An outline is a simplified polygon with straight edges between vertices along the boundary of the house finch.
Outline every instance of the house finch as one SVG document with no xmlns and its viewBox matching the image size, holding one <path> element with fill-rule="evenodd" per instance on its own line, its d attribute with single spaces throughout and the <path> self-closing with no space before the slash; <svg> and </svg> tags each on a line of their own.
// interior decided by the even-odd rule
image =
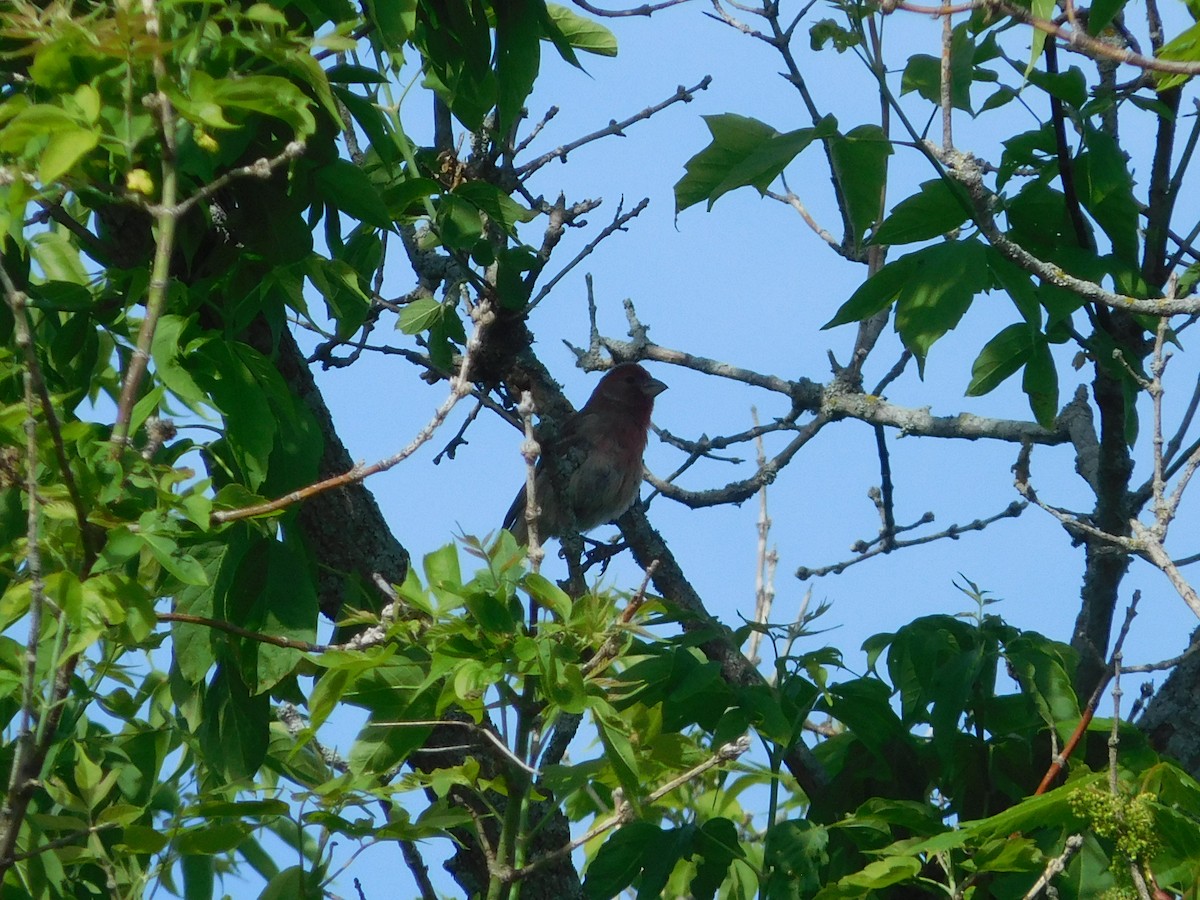
<svg viewBox="0 0 1200 900">
<path fill-rule="evenodd" d="M 668 386 L 650 376 L 639 364 L 625 363 L 616 366 L 603 376 L 585 406 L 566 420 L 555 442 L 544 447 L 537 468 L 535 484 L 539 537 L 561 536 L 569 531 L 584 532 L 620 516 L 637 500 L 643 475 L 643 457 L 655 397 Z M 503 522 L 521 544 L 527 543 L 526 488 L 522 487 Z"/>
</svg>

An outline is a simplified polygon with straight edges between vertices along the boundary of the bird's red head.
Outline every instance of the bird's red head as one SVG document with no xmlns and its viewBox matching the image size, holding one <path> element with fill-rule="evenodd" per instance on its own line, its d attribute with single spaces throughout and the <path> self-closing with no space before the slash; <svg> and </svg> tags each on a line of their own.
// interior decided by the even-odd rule
<svg viewBox="0 0 1200 900">
<path fill-rule="evenodd" d="M 643 429 L 648 428 L 655 396 L 668 388 L 666 384 L 652 377 L 643 367 L 636 363 L 622 363 L 613 368 L 603 376 L 585 405 L 584 410 L 594 412 L 603 407 L 613 407 L 625 410 L 640 423 Z"/>
</svg>

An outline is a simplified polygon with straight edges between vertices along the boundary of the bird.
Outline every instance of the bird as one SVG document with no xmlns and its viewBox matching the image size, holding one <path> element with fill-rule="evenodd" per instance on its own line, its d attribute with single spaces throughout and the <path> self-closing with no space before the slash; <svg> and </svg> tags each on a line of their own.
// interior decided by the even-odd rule
<svg viewBox="0 0 1200 900">
<path fill-rule="evenodd" d="M 636 502 L 643 476 L 643 456 L 655 397 L 668 387 L 636 363 L 620 363 L 604 374 L 584 406 L 566 419 L 556 439 L 544 447 L 536 469 L 535 499 L 540 511 L 537 523 L 538 538 L 560 537 L 568 533 L 583 533 L 620 516 Z M 511 531 L 519 544 L 528 544 L 525 485 L 521 487 L 504 520 L 503 527 Z"/>
</svg>

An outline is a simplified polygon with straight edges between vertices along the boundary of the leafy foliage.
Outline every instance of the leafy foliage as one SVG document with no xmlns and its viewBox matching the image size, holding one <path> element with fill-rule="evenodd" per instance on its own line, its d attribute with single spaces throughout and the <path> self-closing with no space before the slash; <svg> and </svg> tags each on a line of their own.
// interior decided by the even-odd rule
<svg viewBox="0 0 1200 900">
<path fill-rule="evenodd" d="M 796 630 L 760 623 L 755 629 L 776 649 L 769 678 L 734 678 L 706 646 L 730 636 L 658 597 L 556 585 L 538 573 L 509 534 L 461 542 L 477 569 L 464 574 L 456 545 L 426 553 L 420 571 L 333 570 L 304 510 L 290 500 L 330 474 L 331 432 L 289 365 L 290 318 L 327 333 L 334 347 L 363 341 L 386 309 L 423 350 L 430 378 L 446 377 L 478 350 L 483 382 L 530 363 L 523 317 L 568 213 L 525 190 L 513 159 L 524 108 L 548 49 L 576 67 L 581 53 L 614 57 L 617 41 L 603 24 L 544 0 L 373 0 L 361 10 L 346 2 L 37 4 L 19 1 L 0 9 L 0 260 L 4 273 L 0 369 L 0 717 L 8 792 L 0 817 L 0 871 L 9 897 L 141 896 L 155 889 L 204 898 L 224 877 L 256 872 L 266 897 L 320 897 L 333 890 L 332 844 L 443 840 L 465 859 L 454 871 L 465 891 L 497 898 L 557 867 L 572 896 L 899 897 L 911 888 L 1021 897 L 1077 834 L 1083 839 L 1058 885 L 1060 897 L 1089 897 L 1116 885 L 1131 865 L 1179 893 L 1200 882 L 1200 785 L 1125 726 L 1109 786 L 1108 722 L 1094 721 L 1065 785 L 1034 796 L 1045 763 L 1083 721 L 1073 649 L 988 615 L 925 617 L 868 642 L 869 671 L 847 672 L 835 647 L 795 650 Z M 1055 346 L 1074 338 L 1084 300 L 1002 254 L 973 193 L 945 169 L 891 206 L 881 204 L 895 145 L 883 127 L 820 115 L 788 131 L 733 112 L 704 117 L 711 136 L 675 186 L 676 213 L 746 186 L 766 195 L 801 153 L 825 150 L 846 228 L 838 252 L 878 263 L 826 327 L 887 316 L 919 365 L 985 294 L 1008 296 L 1019 319 L 981 342 L 966 393 L 982 396 L 1018 373 L 1037 423 L 1051 429 L 1060 404 Z M 1002 237 L 1072 274 L 1144 298 L 1157 293 L 1130 169 L 1102 117 L 1131 98 L 1090 92 L 1081 72 L 1028 72 L 1029 83 L 1068 107 L 1080 139 L 1065 155 L 1048 125 L 1010 138 L 989 190 Z M 953 28 L 947 50 L 949 106 L 983 116 L 1017 96 L 1025 84 L 1000 85 L 976 110 L 971 88 L 999 81 L 1001 21 L 978 16 Z M 465 160 L 446 142 L 423 148 L 391 85 L 419 69 L 422 86 L 478 146 Z M 1149 323 L 1130 317 L 1121 332 L 1099 328 L 1082 339 L 1099 372 L 1122 385 L 1130 410 L 1145 379 L 1135 350 Z M 383 303 L 375 283 L 391 239 L 440 270 L 401 302 Z M 849 5 L 811 29 L 812 49 L 863 50 L 869 10 Z M 820 795 L 803 795 L 788 765 L 817 717 L 825 724 L 812 753 L 830 782 Z M 900 90 L 939 104 L 943 60 L 913 54 Z M 365 721 L 343 759 L 324 747 L 337 708 L 360 709 Z M 512 344 L 480 349 L 465 325 L 497 320 Z M 1196 61 L 1194 27 L 1169 39 L 1158 59 Z M 339 644 L 316 644 L 320 610 L 341 615 Z M 580 724 L 596 741 L 581 759 L 564 755 Z M 1115 19 L 1121 3 L 1094 6 L 1089 28 Z M 269 848 L 282 841 L 297 862 L 282 868 Z M 748 733 L 761 743 L 762 756 L 743 756 Z M 1187 77 L 1158 74 L 1161 92 Z M 1073 188 L 1054 188 L 1069 166 Z"/>
</svg>

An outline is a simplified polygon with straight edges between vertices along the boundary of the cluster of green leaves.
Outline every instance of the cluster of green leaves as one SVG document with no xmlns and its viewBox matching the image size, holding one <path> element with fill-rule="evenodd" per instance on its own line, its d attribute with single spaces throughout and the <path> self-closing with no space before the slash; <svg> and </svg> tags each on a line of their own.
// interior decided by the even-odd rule
<svg viewBox="0 0 1200 900">
<path fill-rule="evenodd" d="M 154 880 L 197 897 L 241 861 L 270 882 L 273 897 L 318 887 L 327 858 L 304 834 L 270 779 L 291 764 L 292 739 L 270 723 L 273 700 L 304 702 L 303 656 L 295 647 L 237 638 L 203 624 L 158 622 L 163 609 L 297 642 L 316 638 L 317 565 L 291 511 L 249 522 L 221 525 L 212 517 L 313 483 L 323 445 L 312 414 L 290 390 L 263 342 L 247 335 L 279 333 L 289 314 L 332 322 L 338 338 L 350 338 L 370 315 L 371 282 L 383 258 L 385 235 L 420 221 L 429 226 L 424 242 L 485 266 L 499 260 L 504 303 L 522 306 L 538 262 L 514 230 L 535 215 L 476 174 L 449 176 L 437 154 L 411 146 L 387 85 L 410 51 L 434 91 L 473 128 L 494 108 L 493 131 L 511 127 L 535 75 L 542 41 L 576 64 L 575 52 L 616 53 L 610 33 L 557 5 L 442 2 L 370 3 L 366 18 L 349 2 L 201 3 L 167 0 L 147 5 L 13 2 L 0 11 L 0 263 L 15 289 L 0 307 L 0 441 L 4 445 L 0 493 L 0 609 L 5 772 L 17 758 L 26 705 L 34 723 L 30 738 L 49 745 L 40 789 L 20 823 L 16 865 L 4 864 L 4 884 L 13 896 L 140 895 Z M 408 307 L 399 327 L 425 336 L 435 363 L 445 364 L 466 338 L 452 296 Z M 130 411 L 129 447 L 110 441 L 111 419 L 147 319 L 154 308 L 149 367 Z M 26 454 L 21 327 L 27 327 L 49 402 L 35 410 L 36 459 Z M 257 840 L 263 827 L 276 832 L 310 859 L 309 872 L 279 871 Z M 22 639 L 34 593 L 45 600 L 34 685 L 27 682 Z M 363 166 L 339 158 L 335 144 L 346 111 L 369 141 Z M 378 66 L 320 63 L 330 54 L 357 51 L 365 30 Z M 28 562 L 27 520 L 32 506 L 43 577 L 35 589 Z M 159 443 L 157 417 L 170 415 L 189 424 L 191 437 Z M 58 733 L 43 734 L 35 725 L 51 708 L 64 710 Z M 151 277 L 156 252 L 171 261 L 167 279 Z M 324 301 L 324 316 L 309 316 L 308 295 Z M 37 483 L 36 504 L 24 484 L 30 467 Z M 55 694 L 55 673 L 65 673 L 66 697 Z M 327 252 L 313 246 L 317 226 L 323 227 Z M 331 674 L 317 699 L 335 695 Z M 264 173 L 259 160 L 284 160 Z"/>
<path fill-rule="evenodd" d="M 1052 348 L 1077 334 L 1073 316 L 1085 305 L 1080 297 L 1056 285 L 1034 279 L 985 244 L 965 190 L 945 173 L 920 185 L 916 193 L 897 202 L 885 217 L 879 207 L 893 145 L 876 125 L 860 125 L 843 133 L 831 116 L 813 128 L 781 133 L 765 123 L 732 114 L 707 117 L 713 142 L 689 161 L 686 174 L 676 186 L 677 211 L 705 200 L 710 206 L 726 192 L 748 185 L 763 193 L 810 141 L 826 142 L 835 183 L 848 225 L 843 247 L 855 253 L 865 246 L 906 249 L 867 280 L 839 309 L 826 328 L 862 320 L 891 309 L 897 333 L 922 368 L 933 345 L 956 325 L 984 292 L 1006 293 L 1016 308 L 1019 320 L 996 334 L 981 347 L 965 392 L 972 397 L 988 393 L 1019 371 L 1035 419 L 1049 428 L 1058 410 L 1058 376 Z M 954 29 L 950 47 L 950 98 L 953 107 L 978 117 L 1007 105 L 1023 92 L 1037 91 L 1056 99 L 1079 138 L 1061 161 L 1052 122 L 1006 139 L 994 184 L 994 209 L 1008 238 L 1059 270 L 1130 297 L 1146 297 L 1162 287 L 1145 283 L 1140 260 L 1139 206 L 1126 154 L 1101 121 L 1127 106 L 1154 117 L 1174 115 L 1156 97 L 1089 86 L 1081 69 L 1049 73 L 1008 58 L 998 37 L 1007 24 L 979 11 Z M 1091 358 L 1127 387 L 1131 423 L 1138 375 L 1136 352 L 1114 361 L 1115 343 L 1101 328 L 1085 336 Z M 935 106 L 941 102 L 941 59 L 916 53 L 908 58 L 901 80 L 901 93 L 915 93 Z M 844 25 L 825 19 L 813 27 L 814 50 L 831 40 L 839 51 L 863 42 L 862 9 L 848 3 Z M 1171 59 L 1200 60 L 1194 26 L 1168 43 Z M 1103 28 L 1123 4 L 1115 3 L 1094 11 L 1088 29 Z M 1069 167 L 1076 196 L 1068 196 L 1057 185 L 1063 169 Z M 977 109 L 972 101 L 973 87 L 996 85 Z M 1178 77 L 1158 80 L 1159 91 L 1181 83 Z"/>
<path fill-rule="evenodd" d="M 465 579 L 453 547 L 432 553 L 398 590 L 411 615 L 389 626 L 388 640 L 363 651 L 306 652 L 316 635 L 318 564 L 292 509 L 238 523 L 212 517 L 313 483 L 323 447 L 313 415 L 291 391 L 268 350 L 292 314 L 350 340 L 372 315 L 373 280 L 395 232 L 461 270 L 448 291 L 407 304 L 396 325 L 423 340 L 433 364 L 447 368 L 466 337 L 459 305 L 468 285 L 512 312 L 523 309 L 546 260 L 520 233 L 540 212 L 513 198 L 511 146 L 545 46 L 577 65 L 576 52 L 616 53 L 611 33 L 562 6 L 534 0 L 374 0 L 362 12 L 345 0 L 279 0 L 243 5 L 170 0 L 145 5 L 14 2 L 0 10 L 0 264 L 27 302 L 0 305 L 0 725 L 49 747 L 3 883 L 11 897 L 140 896 L 155 882 L 186 896 L 207 897 L 216 877 L 251 868 L 267 883 L 265 897 L 317 896 L 331 877 L 330 843 L 454 836 L 480 816 L 510 828 L 506 806 L 550 798 L 577 822 L 595 822 L 623 796 L 641 817 L 595 841 L 584 890 L 604 898 L 633 885 L 642 896 L 864 896 L 898 885 L 990 880 L 998 897 L 1026 887 L 1073 830 L 1089 841 L 1067 874 L 1080 897 L 1126 860 L 1149 867 L 1167 889 L 1196 880 L 1197 786 L 1123 733 L 1123 804 L 1108 812 L 1067 789 L 1023 802 L 1048 755 L 1049 733 L 1079 719 L 1062 647 L 989 618 L 921 620 L 868 646 L 888 670 L 834 683 L 832 650 L 779 658 L 774 684 L 731 685 L 697 648 L 701 634 L 665 640 L 615 627 L 615 597 L 594 592 L 575 600 L 528 570 L 511 538 L 467 545 L 482 567 Z M 827 144 L 849 223 L 846 251 L 963 236 L 919 248 L 887 265 L 840 310 L 832 325 L 895 306 L 897 329 L 921 361 L 983 290 L 1007 291 L 1021 317 L 984 346 L 969 390 L 982 394 L 1020 370 L 1036 416 L 1046 422 L 1058 404 L 1051 344 L 1063 338 L 1078 301 L 1021 273 L 972 235 L 964 198 L 943 179 L 929 182 L 880 221 L 878 201 L 893 147 L 873 124 L 842 129 L 832 117 L 789 132 L 734 115 L 708 117 L 713 144 L 693 158 L 676 191 L 679 210 L 749 184 L 762 191 L 813 141 Z M 1116 99 L 1089 96 L 1076 72 L 1030 79 L 1067 105 L 1083 136 L 1073 161 L 1084 207 L 1113 249 L 1102 257 L 1066 228 L 1052 135 L 1045 127 L 1009 140 L 995 188 L 1029 177 L 999 203 L 1011 237 L 1068 271 L 1138 293 L 1136 205 L 1120 150 L 1091 123 Z M 416 751 L 451 710 L 473 727 L 564 728 L 581 715 L 600 743 L 584 761 L 546 760 L 534 785 L 503 754 L 422 767 Z M 407 64 L 484 148 L 472 165 L 410 141 L 390 83 Z M 780 771 L 812 715 L 828 715 L 836 733 L 816 748 L 834 786 L 811 806 Z M 969 110 L 971 83 L 998 80 L 983 64 L 1001 58 L 989 25 L 976 20 L 954 34 L 954 102 Z M 767 761 L 693 779 L 652 805 L 644 797 L 751 730 L 764 742 Z M 131 446 L 111 441 L 110 419 L 148 320 L 150 365 L 130 411 Z M 361 708 L 369 717 L 340 767 L 317 748 L 339 703 Z M 32 683 L 20 637 L 36 596 L 46 601 Z M 26 378 L 36 367 L 49 399 L 34 398 L 35 454 L 26 454 Z M 340 159 L 335 138 L 349 124 L 367 138 L 361 161 Z M 201 426 L 162 447 L 154 435 L 163 414 Z M 929 60 L 913 59 L 903 86 L 932 98 Z M 268 832 L 294 848 L 303 862 L 282 869 L 263 848 Z M 297 732 L 271 715 L 282 700 L 305 708 L 308 724 Z M 528 863 L 532 835 L 519 834 L 506 865 Z M 25 745 L 9 738 L 0 749 L 0 772 L 11 768 Z M 319 61 L 360 50 L 362 34 L 374 64 Z M 841 50 L 857 40 L 857 12 L 845 33 L 822 31 Z M 31 580 L 30 511 L 44 577 Z M 378 607 L 369 587 L 347 578 L 353 601 Z M 1020 690 L 998 692 L 999 666 L 1011 666 Z M 765 825 L 742 799 L 768 792 Z M 37 367 L 29 366 L 17 336 L 28 328 Z M 532 602 L 547 612 L 533 629 L 524 610 Z M 1074 792 L 1098 780 L 1078 766 Z M 1167 48 L 1188 59 L 1187 32 Z M 1001 86 L 980 111 L 1011 100 Z M 152 276 L 155 255 L 170 261 L 164 277 Z M 159 622 L 167 607 L 193 621 Z M 274 158 L 266 173 L 234 174 Z M 1162 837 L 1144 840 L 1147 817 Z"/>
<path fill-rule="evenodd" d="M 834 681 L 829 665 L 838 659 L 829 649 L 779 660 L 777 684 L 734 691 L 703 678 L 703 665 L 678 648 L 671 661 L 659 655 L 638 697 L 660 701 L 666 718 L 682 685 L 696 686 L 683 694 L 711 712 L 696 723 L 717 741 L 749 722 L 774 760 L 806 716 L 827 715 L 832 735 L 814 748 L 833 780 L 820 801 L 805 805 L 793 793 L 767 805 L 765 820 L 755 829 L 754 807 L 742 807 L 753 791 L 780 785 L 778 767 L 745 764 L 663 800 L 656 816 L 620 830 L 601 847 L 588 869 L 589 896 L 610 897 L 632 884 L 640 896 L 712 896 L 703 889 L 716 865 L 729 865 L 718 893 L 722 897 L 854 898 L 900 896 L 915 886 L 932 894 L 973 889 L 994 897 L 1023 897 L 1071 835 L 1083 835 L 1083 845 L 1055 884 L 1062 897 L 1089 897 L 1127 882 L 1128 864 L 1134 861 L 1165 890 L 1185 890 L 1200 878 L 1200 785 L 1147 748 L 1144 736 L 1130 726 L 1121 726 L 1120 795 L 1108 800 L 1107 745 L 1112 722 L 1094 720 L 1064 786 L 1030 797 L 1050 757 L 1052 732 L 1061 746 L 1080 718 L 1070 679 L 1075 664 L 1070 648 L 987 615 L 970 621 L 948 616 L 931 616 L 866 642 L 871 668 L 864 676 Z M 622 673 L 627 679 L 650 671 L 642 661 Z M 682 683 L 675 676 L 698 666 L 701 670 Z"/>
</svg>

